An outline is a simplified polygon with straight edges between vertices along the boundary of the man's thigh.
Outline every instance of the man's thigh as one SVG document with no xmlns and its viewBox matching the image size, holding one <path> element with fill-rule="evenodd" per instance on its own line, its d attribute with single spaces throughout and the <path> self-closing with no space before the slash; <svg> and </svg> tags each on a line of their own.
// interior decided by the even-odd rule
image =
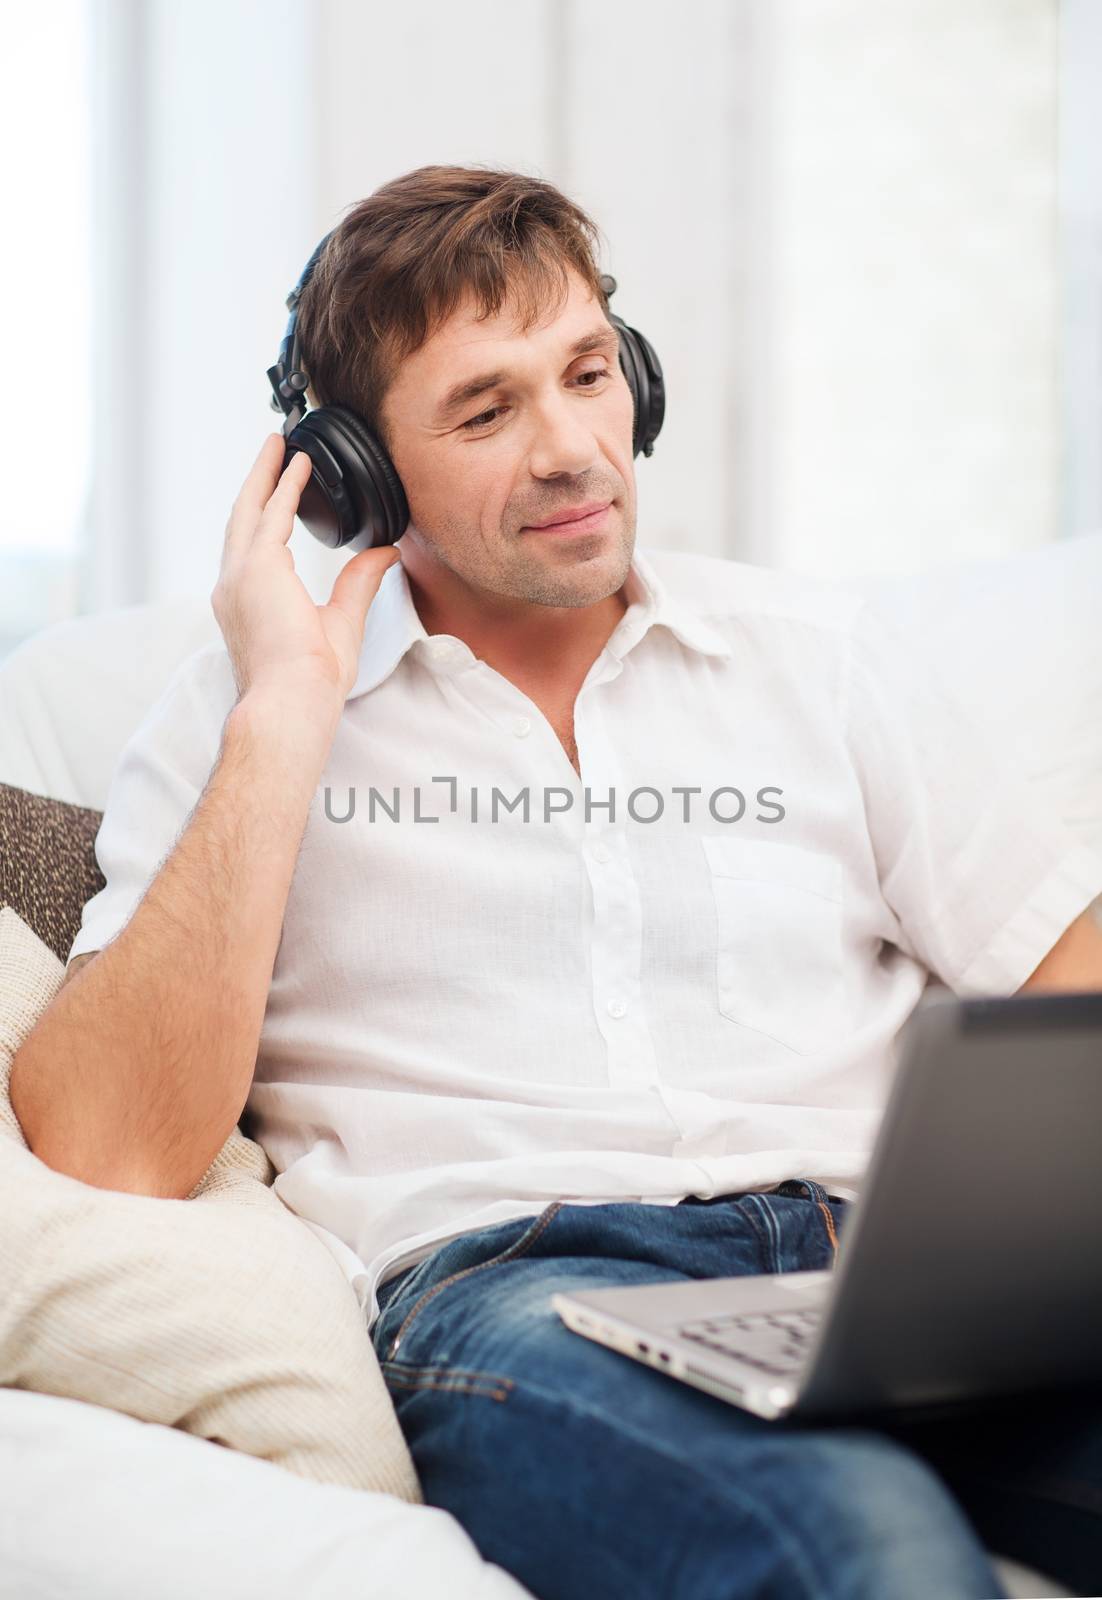
<svg viewBox="0 0 1102 1600">
<path fill-rule="evenodd" d="M 500 1229 L 472 1255 L 455 1249 L 441 1277 L 431 1266 L 401 1283 L 376 1327 L 376 1348 L 428 1501 L 454 1513 L 487 1557 L 503 1565 L 542 1600 L 582 1596 L 712 1600 L 741 1596 L 772 1600 L 995 1596 L 1003 1592 L 968 1521 L 935 1473 L 913 1452 L 867 1428 L 798 1429 L 767 1423 L 572 1334 L 549 1307 L 552 1293 L 594 1285 L 643 1283 L 737 1271 L 760 1271 L 786 1235 L 807 1266 L 829 1264 L 830 1232 L 805 1201 L 775 1201 L 771 1228 L 756 1205 L 713 1213 L 625 1206 L 551 1208 L 539 1220 Z M 673 1259 L 690 1260 L 695 1272 L 677 1271 Z M 806 1227 L 806 1244 L 791 1242 Z"/>
</svg>

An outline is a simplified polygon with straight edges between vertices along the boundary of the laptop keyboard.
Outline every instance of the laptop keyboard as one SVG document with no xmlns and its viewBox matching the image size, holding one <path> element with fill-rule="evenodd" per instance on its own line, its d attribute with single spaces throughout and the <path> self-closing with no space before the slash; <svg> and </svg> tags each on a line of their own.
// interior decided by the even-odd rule
<svg viewBox="0 0 1102 1600">
<path fill-rule="evenodd" d="M 802 1367 L 822 1317 L 821 1308 L 803 1308 L 794 1310 L 718 1315 L 684 1324 L 677 1331 L 682 1338 L 738 1359 L 765 1372 L 781 1376 L 790 1376 Z"/>
</svg>

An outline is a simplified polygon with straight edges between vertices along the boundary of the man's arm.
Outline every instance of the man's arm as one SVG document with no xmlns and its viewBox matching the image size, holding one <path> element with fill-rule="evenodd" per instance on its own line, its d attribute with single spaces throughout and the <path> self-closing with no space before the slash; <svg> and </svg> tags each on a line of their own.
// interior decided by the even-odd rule
<svg viewBox="0 0 1102 1600">
<path fill-rule="evenodd" d="M 1102 991 L 1102 930 L 1088 908 L 1071 924 L 1051 950 L 1016 993 L 1032 990 L 1062 991 Z"/>
<path fill-rule="evenodd" d="M 393 547 L 359 552 L 339 571 L 328 606 L 315 607 L 285 551 L 310 461 L 297 454 L 281 477 L 283 438 L 270 437 L 235 503 L 212 603 L 232 661 L 239 698 L 224 722 L 218 758 L 186 826 L 121 932 L 70 976 L 23 1043 L 12 1064 L 10 1099 L 30 1148 L 49 1166 L 96 1186 L 166 1197 L 184 1197 L 196 1186 L 238 1121 L 249 1091 L 293 871 L 309 808 L 357 668 L 366 613 L 387 567 L 399 558 Z"/>
<path fill-rule="evenodd" d="M 271 698 L 245 696 L 227 718 L 219 760 L 185 830 L 123 930 L 62 988 L 14 1057 L 10 1100 L 30 1147 L 46 1164 L 92 1185 L 153 1195 L 183 1197 L 195 1187 L 237 1122 L 248 1096 L 290 881 L 310 804 L 332 735 L 332 713 L 299 711 Z"/>
</svg>

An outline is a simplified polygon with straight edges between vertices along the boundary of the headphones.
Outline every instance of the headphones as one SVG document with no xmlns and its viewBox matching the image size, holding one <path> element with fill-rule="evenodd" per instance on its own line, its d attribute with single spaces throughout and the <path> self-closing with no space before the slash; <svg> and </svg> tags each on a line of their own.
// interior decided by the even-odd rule
<svg viewBox="0 0 1102 1600">
<path fill-rule="evenodd" d="M 312 464 L 311 478 L 301 494 L 297 515 L 313 536 L 330 548 L 367 548 L 394 543 L 404 532 L 410 519 L 405 491 L 386 450 L 359 415 L 345 406 L 328 405 L 309 410 L 304 395 L 310 379 L 301 366 L 297 325 L 299 300 L 331 235 L 327 234 L 315 249 L 285 302 L 290 314 L 276 364 L 266 372 L 273 391 L 272 408 L 284 414 L 285 467 L 295 452 L 307 453 Z M 619 362 L 630 387 L 634 403 L 633 456 L 651 456 L 665 413 L 664 379 L 658 357 L 645 337 L 611 313 L 609 319 L 619 332 Z M 601 287 L 608 297 L 617 287 L 615 278 L 602 274 Z"/>
</svg>

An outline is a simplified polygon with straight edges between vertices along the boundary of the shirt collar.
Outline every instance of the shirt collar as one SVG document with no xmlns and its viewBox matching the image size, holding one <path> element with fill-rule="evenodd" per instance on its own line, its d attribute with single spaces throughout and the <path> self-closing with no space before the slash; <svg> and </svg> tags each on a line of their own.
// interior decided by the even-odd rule
<svg viewBox="0 0 1102 1600">
<path fill-rule="evenodd" d="M 605 646 L 620 661 L 654 625 L 667 627 L 688 647 L 706 655 L 728 658 L 732 647 L 716 629 L 682 599 L 671 596 L 645 553 L 636 547 L 625 583 L 626 610 Z M 398 560 L 386 570 L 367 614 L 358 672 L 348 700 L 378 687 L 393 671 L 409 650 L 416 647 L 438 669 L 441 663 L 433 658 L 428 635 L 415 608 L 404 566 Z M 461 657 L 467 665 L 473 658 L 464 645 L 448 661 Z"/>
<path fill-rule="evenodd" d="M 659 577 L 648 555 L 637 546 L 625 584 L 628 608 L 610 638 L 607 647 L 619 660 L 654 626 L 664 626 L 674 633 L 686 646 L 700 653 L 726 659 L 732 655 L 732 647 L 719 630 L 702 616 L 682 597 L 673 596 Z"/>
</svg>

